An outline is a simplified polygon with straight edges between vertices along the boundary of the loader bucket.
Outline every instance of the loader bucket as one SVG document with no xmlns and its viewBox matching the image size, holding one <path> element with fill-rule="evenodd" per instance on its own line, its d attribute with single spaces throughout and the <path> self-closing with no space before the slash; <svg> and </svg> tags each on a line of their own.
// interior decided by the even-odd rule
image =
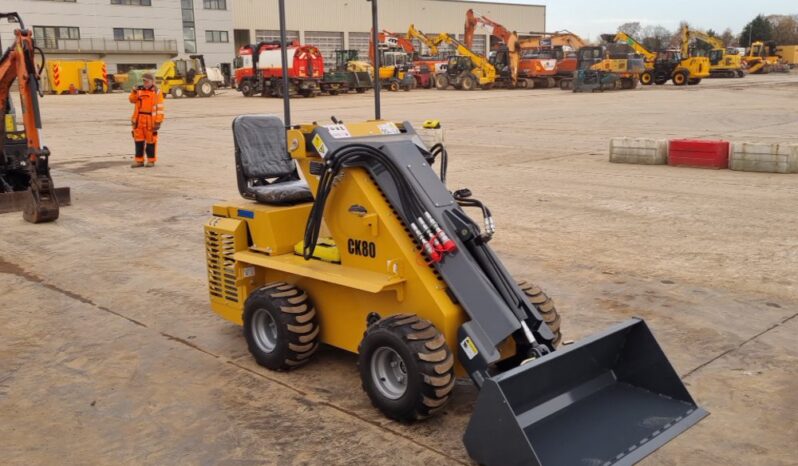
<svg viewBox="0 0 798 466">
<path fill-rule="evenodd" d="M 464 436 L 464 442 L 470 456 L 481 465 L 569 465 L 578 466 L 631 465 L 648 455 L 696 423 L 708 414 L 694 402 L 643 320 L 633 319 L 551 354 L 487 379 L 481 388 L 473 414 Z"/>
<path fill-rule="evenodd" d="M 17 192 L 12 192 L 0 193 L 0 214 L 24 210 L 26 205 L 30 200 L 31 195 L 29 191 L 19 191 Z M 58 188 L 55 188 L 55 195 L 59 206 L 67 206 L 71 205 L 71 192 L 69 187 L 62 187 Z"/>
</svg>

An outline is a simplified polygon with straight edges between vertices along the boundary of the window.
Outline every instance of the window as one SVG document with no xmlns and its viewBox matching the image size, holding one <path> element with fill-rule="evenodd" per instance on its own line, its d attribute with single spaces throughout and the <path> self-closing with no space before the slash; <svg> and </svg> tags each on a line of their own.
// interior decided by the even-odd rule
<svg viewBox="0 0 798 466">
<path fill-rule="evenodd" d="M 121 41 L 137 40 L 152 41 L 154 40 L 154 29 L 126 28 L 114 28 L 114 40 Z"/>
<path fill-rule="evenodd" d="M 157 65 L 153 63 L 141 63 L 139 64 L 117 64 L 117 73 L 126 73 L 132 70 L 148 70 L 157 69 Z"/>
<path fill-rule="evenodd" d="M 196 41 L 193 0 L 181 0 L 181 8 L 183 24 L 183 35 L 184 53 L 197 53 Z"/>
<path fill-rule="evenodd" d="M 226 10 L 226 0 L 204 0 L 204 9 L 221 10 Z"/>
<path fill-rule="evenodd" d="M 206 42 L 211 43 L 225 43 L 229 42 L 228 37 L 228 31 L 218 31 L 206 30 Z"/>
<path fill-rule="evenodd" d="M 146 6 L 151 6 L 151 0 L 111 0 L 111 4 L 116 5 L 125 5 Z"/>
<path fill-rule="evenodd" d="M 73 39 L 80 39 L 79 27 L 57 26 L 33 26 L 34 37 L 45 49 L 58 49 L 58 40 Z"/>
</svg>

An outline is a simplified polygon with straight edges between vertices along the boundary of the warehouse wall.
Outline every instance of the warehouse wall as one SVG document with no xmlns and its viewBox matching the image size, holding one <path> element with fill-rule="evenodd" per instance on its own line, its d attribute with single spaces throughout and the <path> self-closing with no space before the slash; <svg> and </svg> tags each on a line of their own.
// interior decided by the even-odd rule
<svg viewBox="0 0 798 466">
<path fill-rule="evenodd" d="M 545 30 L 545 6 L 482 2 L 468 2 L 452 0 L 402 0 L 402 1 L 380 1 L 380 28 L 394 32 L 404 34 L 411 23 L 426 34 L 444 32 L 461 35 L 464 29 L 465 13 L 469 8 L 502 24 L 510 30 L 516 30 L 520 33 Z M 306 42 L 305 32 L 310 31 L 312 37 L 319 37 L 320 33 L 331 33 L 326 41 L 331 41 L 333 35 L 343 35 L 343 47 L 363 49 L 363 35 L 371 29 L 371 4 L 363 0 L 291 0 L 286 3 L 286 15 L 287 29 L 298 32 L 301 41 Z M 277 0 L 235 0 L 234 19 L 234 29 L 250 31 L 250 37 L 254 39 L 258 35 L 256 31 L 276 31 L 279 27 Z M 487 32 L 478 29 L 475 44 L 486 44 Z"/>
</svg>

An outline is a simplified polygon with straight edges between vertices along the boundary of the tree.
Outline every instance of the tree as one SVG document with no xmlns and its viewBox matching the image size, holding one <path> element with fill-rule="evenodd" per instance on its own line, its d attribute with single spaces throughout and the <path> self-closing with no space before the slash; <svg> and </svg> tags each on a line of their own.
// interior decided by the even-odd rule
<svg viewBox="0 0 798 466">
<path fill-rule="evenodd" d="M 766 17 L 760 14 L 744 27 L 740 35 L 739 40 L 740 45 L 744 47 L 749 47 L 753 41 L 767 41 L 772 40 L 773 29 L 772 24 L 768 21 Z"/>
<path fill-rule="evenodd" d="M 734 34 L 730 28 L 728 28 L 724 30 L 720 37 L 726 47 L 733 47 L 736 43 Z"/>
<path fill-rule="evenodd" d="M 712 29 L 708 29 L 706 32 L 707 35 L 711 37 L 718 37 L 717 33 Z"/>
<path fill-rule="evenodd" d="M 779 15 L 774 15 L 767 18 L 772 25 L 772 34 L 771 39 L 782 45 L 791 44 L 798 44 L 798 21 L 795 16 Z"/>
<path fill-rule="evenodd" d="M 635 39 L 639 39 L 640 33 L 642 28 L 640 22 L 626 22 L 628 23 L 621 24 L 618 28 L 617 32 L 623 32 Z"/>
<path fill-rule="evenodd" d="M 669 44 L 672 33 L 670 31 L 661 25 L 651 25 L 642 29 L 641 34 L 641 42 L 648 50 L 655 51 L 661 50 L 667 48 Z"/>
</svg>

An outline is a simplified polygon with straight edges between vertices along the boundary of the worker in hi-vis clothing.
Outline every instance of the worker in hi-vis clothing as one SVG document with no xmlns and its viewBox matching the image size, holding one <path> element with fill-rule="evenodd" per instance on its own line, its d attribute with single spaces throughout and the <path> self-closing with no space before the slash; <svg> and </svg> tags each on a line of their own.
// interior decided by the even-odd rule
<svg viewBox="0 0 798 466">
<path fill-rule="evenodd" d="M 133 129 L 132 133 L 135 143 L 135 159 L 132 168 L 145 167 L 153 167 L 157 159 L 156 149 L 159 130 L 164 118 L 164 95 L 154 84 L 153 74 L 145 73 L 142 77 L 144 86 L 139 86 L 131 90 L 129 101 L 135 106 L 131 121 Z M 145 152 L 146 154 L 146 165 L 145 162 Z"/>
</svg>

